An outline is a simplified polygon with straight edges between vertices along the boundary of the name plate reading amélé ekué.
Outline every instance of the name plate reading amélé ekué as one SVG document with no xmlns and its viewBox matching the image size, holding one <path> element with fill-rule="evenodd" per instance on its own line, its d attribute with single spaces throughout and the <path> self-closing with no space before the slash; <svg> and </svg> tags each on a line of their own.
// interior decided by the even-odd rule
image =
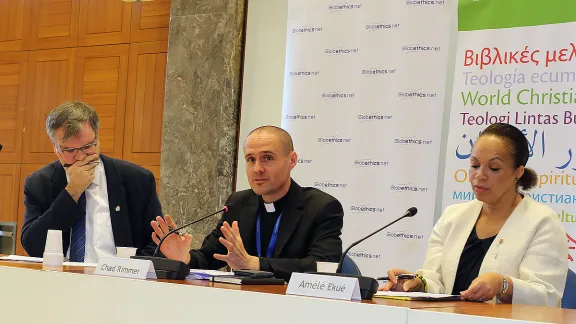
<svg viewBox="0 0 576 324">
<path fill-rule="evenodd" d="M 358 279 L 356 278 L 322 275 L 317 274 L 293 273 L 290 279 L 287 289 L 286 294 L 336 299 L 345 300 L 360 300 L 361 298 Z"/>
</svg>

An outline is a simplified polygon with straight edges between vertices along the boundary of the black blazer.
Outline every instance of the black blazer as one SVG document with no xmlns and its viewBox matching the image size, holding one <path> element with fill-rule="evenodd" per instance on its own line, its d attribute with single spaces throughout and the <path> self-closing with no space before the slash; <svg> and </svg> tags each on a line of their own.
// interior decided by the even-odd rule
<svg viewBox="0 0 576 324">
<path fill-rule="evenodd" d="M 162 214 L 161 206 L 156 191 L 155 179 L 152 172 L 129 162 L 124 161 L 100 155 L 105 171 L 112 229 L 116 246 L 136 247 L 138 255 L 151 255 L 156 246 L 151 237 L 152 229 L 150 222 Z M 42 258 L 48 229 L 62 230 L 63 251 L 67 251 L 70 243 L 70 230 L 75 221 L 83 215 L 84 211 L 73 199 L 65 189 L 67 183 L 65 171 L 58 160 L 31 174 L 26 180 L 24 190 L 25 198 L 24 202 L 26 208 L 21 237 L 22 244 L 28 255 Z M 119 211 L 115 211 L 117 206 L 121 207 Z"/>
<path fill-rule="evenodd" d="M 296 182 L 292 181 L 288 194 L 285 209 L 280 223 L 278 237 L 273 258 L 260 257 L 260 270 L 273 272 L 276 277 L 289 280 L 292 272 L 309 272 L 316 271 L 316 261 L 338 262 L 342 254 L 342 242 L 340 237 L 343 225 L 343 210 L 340 202 L 333 197 L 315 188 L 302 188 Z M 238 221 L 241 237 L 247 252 L 251 255 L 256 256 L 256 221 L 259 210 L 259 197 L 251 189 L 233 193 L 226 203 L 231 209 L 222 216 L 216 227 L 204 240 L 201 249 L 190 251 L 191 259 L 190 264 L 191 268 L 210 269 L 218 269 L 224 267 L 226 263 L 213 258 L 214 253 L 227 254 L 227 249 L 217 240 L 224 235 L 219 230 L 225 221 L 229 222 Z"/>
</svg>

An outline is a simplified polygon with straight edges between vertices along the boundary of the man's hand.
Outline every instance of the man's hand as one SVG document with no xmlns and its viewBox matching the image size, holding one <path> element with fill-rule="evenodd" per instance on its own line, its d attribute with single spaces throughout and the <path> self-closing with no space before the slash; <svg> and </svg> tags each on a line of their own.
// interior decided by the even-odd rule
<svg viewBox="0 0 576 324">
<path fill-rule="evenodd" d="M 190 251 L 192 244 L 193 235 L 187 234 L 181 236 L 177 233 L 173 233 L 165 239 L 161 246 L 160 250 L 167 258 L 180 261 L 186 264 L 190 264 Z M 170 229 L 167 227 L 173 228 L 177 227 L 169 215 L 165 215 L 165 220 L 158 216 L 156 217 L 156 221 L 152 221 L 151 225 L 154 231 L 152 234 L 153 241 L 158 245 L 160 241 Z"/>
<path fill-rule="evenodd" d="M 95 163 L 90 163 L 98 160 L 99 156 L 96 154 L 86 156 L 83 160 L 77 161 L 69 167 L 65 168 L 66 173 L 67 173 L 70 180 L 68 184 L 65 188 L 73 199 L 78 202 L 79 198 L 83 192 L 87 189 L 94 179 L 95 167 L 99 164 Z M 57 153 L 62 164 L 63 160 L 59 153 Z"/>
<path fill-rule="evenodd" d="M 260 262 L 258 257 L 250 256 L 247 252 L 244 246 L 241 238 L 237 221 L 234 221 L 231 227 L 228 222 L 224 222 L 224 225 L 220 228 L 224 236 L 218 239 L 228 250 L 228 255 L 214 254 L 215 259 L 227 262 L 232 269 L 239 270 L 260 270 Z"/>
</svg>

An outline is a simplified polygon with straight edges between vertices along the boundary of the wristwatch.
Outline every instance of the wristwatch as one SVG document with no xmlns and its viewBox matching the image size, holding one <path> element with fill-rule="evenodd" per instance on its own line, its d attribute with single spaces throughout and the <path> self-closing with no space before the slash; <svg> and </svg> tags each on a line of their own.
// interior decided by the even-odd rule
<svg viewBox="0 0 576 324">
<path fill-rule="evenodd" d="M 503 275 L 501 275 L 503 279 L 502 290 L 498 295 L 500 296 L 504 296 L 506 293 L 508 289 L 509 284 L 508 281 L 507 277 Z"/>
<path fill-rule="evenodd" d="M 416 273 L 415 277 L 421 280 L 421 281 L 423 285 L 423 291 L 426 292 L 428 291 L 428 287 L 426 279 L 421 275 L 417 274 Z"/>
</svg>

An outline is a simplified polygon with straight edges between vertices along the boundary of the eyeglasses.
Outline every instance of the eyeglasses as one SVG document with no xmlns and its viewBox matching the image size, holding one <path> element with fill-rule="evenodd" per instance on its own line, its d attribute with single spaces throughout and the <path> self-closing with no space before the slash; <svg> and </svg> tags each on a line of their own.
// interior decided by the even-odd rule
<svg viewBox="0 0 576 324">
<path fill-rule="evenodd" d="M 59 149 L 63 155 L 70 157 L 74 157 L 77 155 L 78 151 L 82 151 L 83 153 L 88 155 L 96 153 L 97 141 L 94 142 L 83 146 L 84 147 L 76 148 L 63 148 L 58 144 L 57 144 Z"/>
</svg>

